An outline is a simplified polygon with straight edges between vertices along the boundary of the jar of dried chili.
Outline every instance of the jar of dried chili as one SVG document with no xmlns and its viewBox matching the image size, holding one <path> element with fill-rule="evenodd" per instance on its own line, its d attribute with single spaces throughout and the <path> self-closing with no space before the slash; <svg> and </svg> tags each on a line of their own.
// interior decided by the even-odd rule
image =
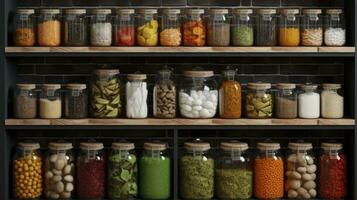
<svg viewBox="0 0 357 200">
<path fill-rule="evenodd" d="M 206 42 L 206 25 L 204 21 L 204 10 L 202 9 L 188 9 L 186 13 L 186 18 L 183 24 L 183 45 L 186 46 L 204 46 Z"/>
</svg>

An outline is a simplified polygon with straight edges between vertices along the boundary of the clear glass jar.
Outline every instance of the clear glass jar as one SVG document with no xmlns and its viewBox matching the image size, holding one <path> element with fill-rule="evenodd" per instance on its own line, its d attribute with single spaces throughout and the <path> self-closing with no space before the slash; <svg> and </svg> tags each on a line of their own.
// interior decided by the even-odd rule
<svg viewBox="0 0 357 200">
<path fill-rule="evenodd" d="M 75 119 L 82 118 L 86 118 L 88 115 L 88 96 L 86 86 L 86 84 L 67 84 L 66 86 L 67 90 L 65 94 L 65 117 L 68 118 Z"/>
<path fill-rule="evenodd" d="M 48 144 L 49 151 L 47 154 L 45 162 L 45 189 L 44 194 L 47 199 L 70 199 L 74 197 L 74 189 L 75 185 L 74 180 L 75 169 L 74 160 L 74 154 L 72 150 L 72 143 L 68 143 L 64 141 L 60 141 L 58 142 L 52 142 Z"/>
<path fill-rule="evenodd" d="M 56 46 L 60 46 L 61 42 L 61 27 L 60 14 L 60 10 L 58 9 L 41 9 L 40 11 L 40 15 L 38 24 L 37 29 L 37 33 L 38 45 L 41 46 L 49 46 L 51 47 Z"/>
<path fill-rule="evenodd" d="M 345 21 L 345 17 L 342 9 L 327 9 L 326 12 L 326 16 L 324 26 L 324 41 L 325 45 L 330 46 L 344 46 L 346 42 L 346 34 Z"/>
<path fill-rule="evenodd" d="M 207 42 L 209 46 L 229 46 L 230 42 L 230 20 L 228 16 L 228 9 L 211 9 L 207 25 Z"/>
<path fill-rule="evenodd" d="M 140 9 L 139 12 L 138 19 L 136 36 L 137 38 L 137 44 L 140 46 L 157 46 L 159 37 L 158 30 L 159 32 L 159 26 L 157 16 L 157 9 Z"/>
<path fill-rule="evenodd" d="M 80 150 L 77 159 L 77 171 L 76 175 L 77 185 L 77 194 L 78 198 L 85 199 L 100 199 L 105 197 L 106 193 L 105 182 L 106 184 L 106 167 L 105 158 L 104 147 L 103 143 L 100 143 L 91 141 L 89 142 L 84 142 L 80 143 Z"/>
<path fill-rule="evenodd" d="M 170 164 L 171 160 L 168 154 L 167 150 L 167 146 L 165 143 L 155 142 L 153 143 L 144 143 L 144 150 L 139 162 L 139 179 L 140 197 L 144 199 L 170 199 L 171 179 L 171 166 Z"/>
<path fill-rule="evenodd" d="M 39 110 L 40 118 L 49 119 L 56 119 L 61 118 L 62 114 L 62 108 L 61 93 L 60 88 L 61 90 L 61 85 L 59 84 L 44 84 L 42 89 L 39 106 Z"/>
<path fill-rule="evenodd" d="M 254 25 L 253 10 L 251 9 L 234 9 L 233 12 L 233 16 L 231 26 L 231 44 L 235 46 L 253 46 L 254 44 Z"/>
<path fill-rule="evenodd" d="M 224 71 L 223 72 L 223 79 L 221 83 L 219 94 L 219 105 L 220 117 L 225 118 L 240 118 L 241 116 L 242 99 L 241 92 L 241 87 L 240 83 L 236 80 L 236 70 L 229 69 Z"/>
<path fill-rule="evenodd" d="M 215 172 L 215 180 L 216 196 L 220 199 L 251 199 L 253 192 L 253 161 L 249 152 L 248 151 L 248 144 L 236 141 L 229 142 L 225 142 L 220 144 L 221 151 L 217 160 Z"/>
<path fill-rule="evenodd" d="M 90 103 L 91 116 L 97 118 L 116 118 L 121 115 L 121 111 L 122 105 L 121 107 L 120 90 L 121 86 L 119 76 L 119 69 L 99 69 L 95 71 L 92 79 L 91 90 L 91 105 Z"/>
<path fill-rule="evenodd" d="M 86 14 L 86 9 L 68 9 L 65 11 L 64 30 L 64 45 L 69 46 L 84 46 L 88 45 L 88 22 Z"/>
<path fill-rule="evenodd" d="M 317 85 L 309 84 L 305 84 L 300 86 L 301 91 L 300 92 L 298 96 L 298 105 L 299 117 L 302 118 L 309 118 L 313 119 L 315 118 L 319 118 L 320 114 L 320 95 L 318 91 L 317 90 L 318 86 Z"/>
<path fill-rule="evenodd" d="M 146 118 L 148 115 L 148 107 L 147 103 L 148 93 L 146 78 L 147 78 L 146 74 L 129 74 L 128 77 L 128 81 L 126 84 L 126 114 L 127 118 Z"/>
<path fill-rule="evenodd" d="M 204 9 L 189 9 L 187 10 L 186 11 L 186 17 L 184 21 L 182 29 L 183 33 L 183 45 L 186 46 L 204 46 L 206 43 L 206 25 L 204 17 Z"/>
<path fill-rule="evenodd" d="M 154 117 L 161 118 L 175 118 L 176 116 L 176 85 L 172 79 L 172 71 L 168 69 L 163 69 L 158 72 L 158 78 L 153 90 L 153 113 Z"/>
<path fill-rule="evenodd" d="M 41 197 L 42 193 L 42 157 L 40 151 L 40 143 L 32 143 L 28 142 L 24 143 L 22 142 L 17 144 L 16 152 L 15 153 L 12 164 L 13 166 L 13 187 L 14 197 L 17 199 L 37 199 Z"/>
<path fill-rule="evenodd" d="M 311 143 L 296 142 L 298 143 L 288 143 L 289 152 L 288 150 L 288 156 L 286 160 L 286 167 L 285 178 L 286 176 L 285 187 L 286 195 L 288 198 L 301 199 L 313 199 L 317 196 L 316 185 L 316 179 L 317 167 L 315 158 L 313 154 L 312 145 Z"/>
<path fill-rule="evenodd" d="M 135 44 L 135 10 L 133 9 L 118 9 L 116 13 L 116 15 L 114 19 L 113 29 L 114 39 L 114 44 L 117 46 L 134 46 Z"/>
<path fill-rule="evenodd" d="M 13 39 L 15 47 L 16 46 L 34 46 L 36 37 L 35 36 L 35 20 L 34 13 L 35 13 L 34 9 L 17 9 L 16 12 L 14 19 L 14 34 Z"/>
<path fill-rule="evenodd" d="M 117 143 L 112 143 L 111 150 L 108 160 L 108 166 L 107 170 L 108 174 L 107 180 L 108 180 L 107 184 L 108 196 L 111 199 L 129 199 L 136 198 L 138 193 L 137 176 L 138 171 L 137 168 L 137 158 L 136 154 L 134 150 L 135 148 L 134 143 L 122 142 Z"/>
<path fill-rule="evenodd" d="M 275 94 L 275 115 L 277 118 L 286 119 L 292 119 L 297 118 L 298 114 L 297 112 L 298 108 L 297 97 L 296 84 L 290 83 L 280 83 L 278 84 L 277 85 L 277 91 Z"/>
<path fill-rule="evenodd" d="M 254 194 L 256 198 L 261 199 L 276 199 L 284 197 L 284 163 L 279 151 L 280 149 L 280 143 L 263 142 L 265 143 L 258 143 L 257 147 L 259 151 L 258 155 L 255 159 L 254 166 Z"/>
<path fill-rule="evenodd" d="M 180 9 L 164 9 L 163 11 L 161 23 L 160 40 L 161 47 L 162 46 L 180 46 L 181 44 L 181 40 L 182 36 L 181 31 L 181 18 L 180 13 L 181 13 Z"/>
<path fill-rule="evenodd" d="M 278 28 L 277 23 L 276 9 L 258 9 L 257 12 L 258 15 L 256 19 L 255 41 L 257 46 L 276 46 L 278 42 L 277 37 L 278 39 L 277 28 Z"/>
<path fill-rule="evenodd" d="M 343 150 L 343 144 L 339 143 L 322 143 L 321 145 L 323 152 L 319 159 L 319 171 L 318 169 L 319 175 L 318 194 L 319 198 L 328 199 L 343 199 L 347 197 L 348 181 L 347 173 L 348 171 L 347 159 Z"/>
<path fill-rule="evenodd" d="M 190 118 L 210 118 L 215 117 L 218 103 L 218 92 L 217 85 L 214 78 L 214 71 L 185 71 L 184 74 L 185 77 L 182 83 L 181 88 L 179 92 L 179 96 L 180 112 L 183 117 Z"/>
<path fill-rule="evenodd" d="M 341 84 L 334 84 L 326 83 L 322 85 L 323 89 L 321 93 L 321 116 L 324 118 L 343 118 L 344 114 L 344 99 L 341 87 Z"/>
<path fill-rule="evenodd" d="M 14 97 L 14 106 L 13 108 L 14 112 L 14 116 L 15 118 L 24 119 L 36 118 L 37 114 L 37 95 L 35 90 L 37 85 L 33 84 L 16 84 L 16 87 Z"/>
<path fill-rule="evenodd" d="M 303 12 L 303 18 L 301 36 L 301 44 L 304 46 L 321 46 L 323 43 L 323 29 L 322 31 L 323 23 L 323 19 L 321 15 L 323 10 L 319 9 L 304 9 Z"/>
<path fill-rule="evenodd" d="M 111 46 L 112 42 L 112 24 L 111 13 L 111 9 L 94 9 L 92 14 L 90 28 L 90 42 L 92 46 Z"/>
<path fill-rule="evenodd" d="M 299 46 L 300 42 L 300 22 L 299 9 L 283 9 L 281 13 L 281 15 L 279 19 L 280 23 L 279 34 L 279 45 L 282 46 Z"/>
<path fill-rule="evenodd" d="M 269 83 L 248 83 L 247 87 L 248 91 L 246 95 L 246 116 L 249 118 L 271 118 L 273 114 L 273 99 L 271 90 L 271 84 Z"/>
</svg>

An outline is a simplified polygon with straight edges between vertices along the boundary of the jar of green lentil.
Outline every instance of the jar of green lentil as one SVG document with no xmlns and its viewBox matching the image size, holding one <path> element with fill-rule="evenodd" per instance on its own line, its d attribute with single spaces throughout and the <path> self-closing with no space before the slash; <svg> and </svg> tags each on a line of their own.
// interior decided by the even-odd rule
<svg viewBox="0 0 357 200">
<path fill-rule="evenodd" d="M 232 45 L 237 46 L 253 46 L 254 42 L 254 35 L 253 16 L 252 18 L 253 10 L 251 9 L 235 9 L 234 11 L 233 9 L 233 14 L 231 26 L 231 41 Z"/>
</svg>

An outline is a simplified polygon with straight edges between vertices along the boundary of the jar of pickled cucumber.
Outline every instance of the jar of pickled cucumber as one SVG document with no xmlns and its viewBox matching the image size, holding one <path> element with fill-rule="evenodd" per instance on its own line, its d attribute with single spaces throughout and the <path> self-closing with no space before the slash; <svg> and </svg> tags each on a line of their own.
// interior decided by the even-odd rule
<svg viewBox="0 0 357 200">
<path fill-rule="evenodd" d="M 271 90 L 271 84 L 269 83 L 248 83 L 247 87 L 248 91 L 246 97 L 246 116 L 249 118 L 268 118 L 272 117 L 273 111 L 273 99 Z"/>
</svg>

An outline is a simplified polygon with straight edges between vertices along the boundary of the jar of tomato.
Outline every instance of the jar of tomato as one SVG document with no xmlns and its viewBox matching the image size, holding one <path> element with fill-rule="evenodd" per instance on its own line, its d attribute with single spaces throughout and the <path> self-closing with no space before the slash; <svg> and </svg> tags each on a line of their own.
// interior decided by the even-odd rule
<svg viewBox="0 0 357 200">
<path fill-rule="evenodd" d="M 134 13 L 135 15 L 135 10 L 133 9 L 119 9 L 116 11 L 116 15 L 114 19 L 113 29 L 114 33 L 114 44 L 117 46 L 134 46 L 135 42 L 135 18 Z"/>
<path fill-rule="evenodd" d="M 206 42 L 206 25 L 204 21 L 204 10 L 202 9 L 191 9 L 187 10 L 185 22 L 183 24 L 183 45 L 186 46 L 204 46 Z"/>
</svg>

